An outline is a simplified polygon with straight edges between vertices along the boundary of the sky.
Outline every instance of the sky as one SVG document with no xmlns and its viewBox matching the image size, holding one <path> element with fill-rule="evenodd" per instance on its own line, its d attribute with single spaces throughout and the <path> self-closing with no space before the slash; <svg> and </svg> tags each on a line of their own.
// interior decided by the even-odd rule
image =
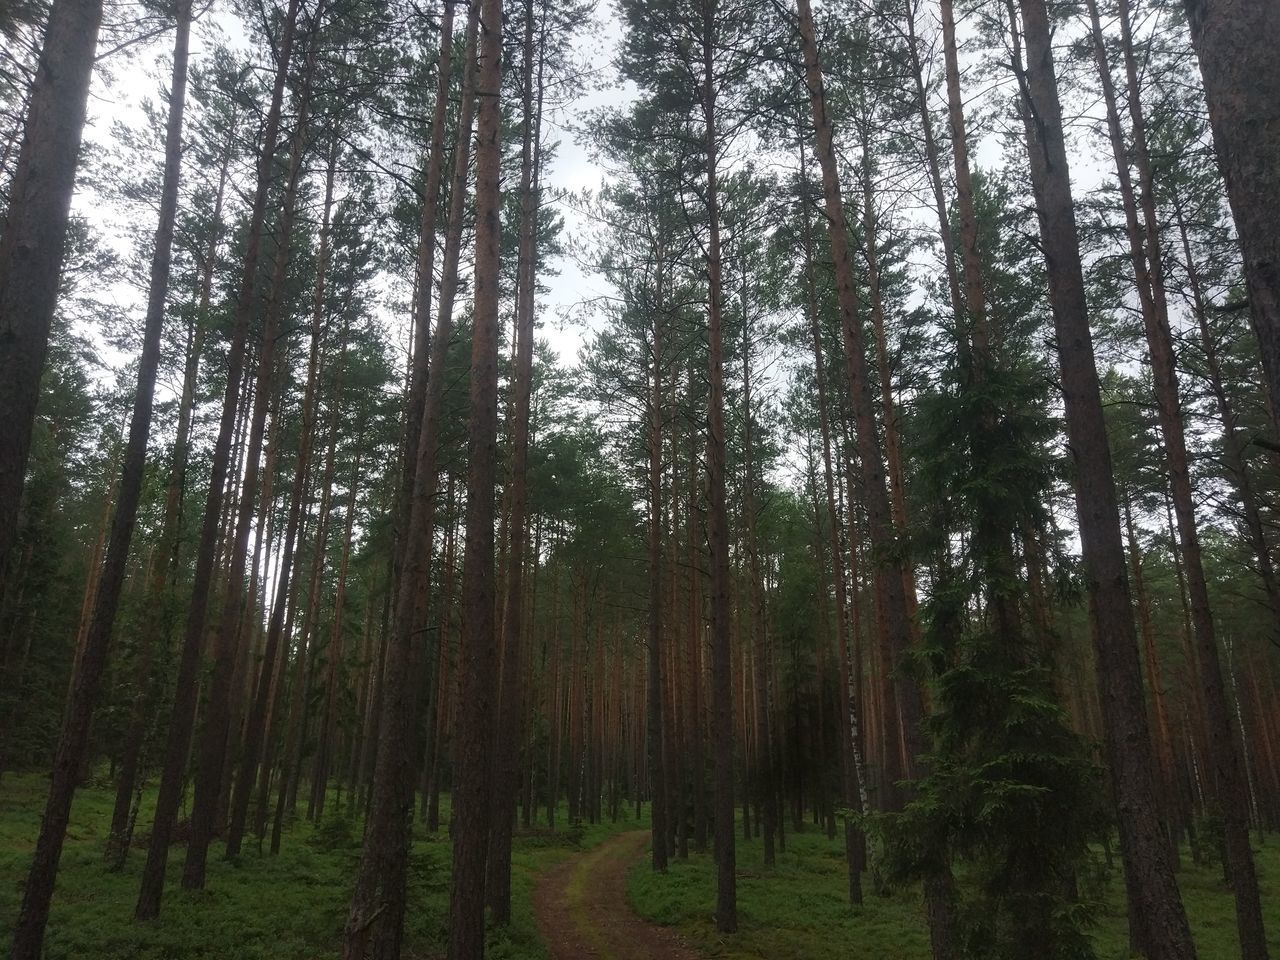
<svg viewBox="0 0 1280 960">
<path fill-rule="evenodd" d="M 576 40 L 577 55 L 595 76 L 586 93 L 544 119 L 544 138 L 556 141 L 555 160 L 544 172 L 545 197 L 563 215 L 566 239 L 581 237 L 586 224 L 573 197 L 561 196 L 599 190 L 606 173 L 572 131 L 573 123 L 590 109 L 627 102 L 629 95 L 618 82 L 613 62 L 620 35 L 616 18 L 604 3 Z M 173 32 L 168 32 L 138 50 L 105 58 L 95 75 L 85 133 L 86 151 L 113 141 L 113 128 L 119 121 L 136 128 L 144 122 L 142 105 L 147 99 L 157 103 L 169 82 Z M 556 260 L 540 281 L 546 288 L 538 310 L 539 336 L 546 340 L 567 365 L 576 361 L 590 321 L 583 304 L 607 292 L 607 284 L 571 255 Z M 106 242 L 124 257 L 130 255 L 131 239 L 117 211 L 92 189 L 81 187 L 74 200 L 74 212 L 89 219 Z M 199 18 L 192 31 L 190 56 L 193 67 L 210 54 L 212 36 L 216 33 L 233 45 L 246 46 L 237 17 L 224 10 L 209 9 Z M 146 291 L 136 282 L 119 282 L 105 292 L 105 297 L 141 325 Z M 94 340 L 106 365 L 100 376 L 106 381 L 129 359 L 90 328 L 80 331 Z M 407 330 L 407 318 L 393 317 L 385 304 L 380 310 L 388 331 Z M 379 284 L 389 292 L 392 283 Z"/>
</svg>

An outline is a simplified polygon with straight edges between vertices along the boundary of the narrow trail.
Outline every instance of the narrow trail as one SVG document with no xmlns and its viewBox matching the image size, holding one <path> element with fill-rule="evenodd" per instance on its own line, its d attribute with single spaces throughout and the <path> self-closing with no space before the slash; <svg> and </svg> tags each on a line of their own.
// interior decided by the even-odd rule
<svg viewBox="0 0 1280 960">
<path fill-rule="evenodd" d="M 702 955 L 685 944 L 674 931 L 642 920 L 627 903 L 626 878 L 629 867 L 645 851 L 649 835 L 645 830 L 619 834 L 592 850 L 569 859 L 538 878 L 533 901 L 539 931 L 553 960 L 703 960 Z"/>
</svg>

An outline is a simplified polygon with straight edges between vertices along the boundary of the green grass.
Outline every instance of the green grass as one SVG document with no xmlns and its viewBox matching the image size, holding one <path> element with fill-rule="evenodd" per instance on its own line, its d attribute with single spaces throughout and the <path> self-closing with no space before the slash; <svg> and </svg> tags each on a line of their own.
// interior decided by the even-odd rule
<svg viewBox="0 0 1280 960">
<path fill-rule="evenodd" d="M 713 924 L 715 868 L 710 855 L 691 855 L 688 861 L 673 860 L 667 875 L 654 874 L 644 862 L 633 865 L 628 877 L 628 897 L 639 914 L 655 922 L 678 928 L 687 940 L 713 957 L 748 960 L 927 960 L 929 953 L 923 910 L 917 891 L 900 891 L 888 896 L 875 895 L 864 877 L 865 900 L 859 908 L 849 907 L 842 840 L 831 840 L 811 826 L 807 832 L 787 834 L 787 852 L 778 854 L 775 868 L 764 868 L 760 841 L 737 841 L 739 929 L 735 935 L 720 935 Z M 1232 898 L 1222 883 L 1220 867 L 1192 865 L 1188 856 L 1178 877 L 1201 960 L 1236 960 L 1239 955 Z M 1097 926 L 1093 932 L 1100 960 L 1126 959 L 1128 942 L 1122 884 L 1118 872 L 1103 885 Z M 1255 848 L 1272 954 L 1280 954 L 1280 838 L 1273 837 Z"/>
<path fill-rule="evenodd" d="M 336 955 L 359 855 L 360 824 L 295 825 L 285 836 L 280 856 L 271 857 L 250 844 L 238 865 L 221 860 L 219 845 L 212 849 L 205 891 L 185 892 L 178 884 L 186 848 L 176 845 L 171 855 L 160 921 L 143 924 L 131 920 L 146 849 L 134 847 L 124 870 L 115 874 L 103 868 L 102 853 L 111 814 L 112 793 L 103 786 L 91 786 L 77 792 L 46 938 L 47 960 L 82 958 L 157 960 L 287 960 Z M 511 925 L 491 934 L 489 956 L 495 960 L 543 960 L 546 955 L 538 938 L 530 901 L 535 875 L 572 853 L 598 844 L 616 831 L 636 828 L 636 820 L 622 820 L 617 824 L 585 825 L 567 830 L 518 832 L 513 852 L 513 915 Z M 0 785 L 0 949 L 7 950 L 47 790 L 46 778 L 9 774 Z M 406 942 L 406 957 L 427 958 L 442 955 L 446 936 L 450 843 L 446 833 L 432 837 L 419 832 L 411 851 Z M 151 810 L 145 808 L 139 818 L 140 829 L 150 824 Z M 443 799 L 442 819 L 447 822 L 447 798 Z M 568 823 L 563 810 L 557 823 Z"/>
</svg>

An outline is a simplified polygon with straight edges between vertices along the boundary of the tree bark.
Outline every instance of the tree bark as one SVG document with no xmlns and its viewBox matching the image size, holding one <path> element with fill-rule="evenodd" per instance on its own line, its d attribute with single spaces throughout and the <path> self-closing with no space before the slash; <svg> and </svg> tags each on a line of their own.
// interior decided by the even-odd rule
<svg viewBox="0 0 1280 960">
<path fill-rule="evenodd" d="M 0 433 L 0 596 L 4 596 L 7 560 L 14 544 L 38 398 L 63 261 L 66 234 L 102 7 L 102 0 L 58 0 L 50 6 L 43 44 L 29 96 L 23 139 L 8 194 L 0 246 L 0 419 L 6 426 Z M 39 944 L 23 935 L 24 950 Z"/>
<path fill-rule="evenodd" d="M 321 0 L 312 14 L 307 57 L 299 94 L 299 107 L 290 149 L 273 277 L 265 309 L 244 472 L 221 614 L 212 652 L 212 666 L 203 726 L 200 737 L 190 830 L 182 883 L 185 889 L 202 889 L 205 881 L 208 847 L 218 830 L 218 808 L 228 740 L 234 664 L 237 658 L 238 634 L 248 541 L 253 528 L 254 510 L 261 473 L 259 465 L 268 414 L 274 396 L 282 303 L 292 245 L 292 228 L 297 206 L 298 183 L 307 146 L 311 88 L 320 45 L 318 36 L 325 3 Z"/>
<path fill-rule="evenodd" d="M 879 612 L 885 628 L 883 635 L 896 662 L 902 662 L 912 646 L 912 626 L 904 589 L 906 561 L 892 517 L 874 414 L 863 333 L 849 247 L 848 227 L 837 170 L 832 123 L 827 112 L 823 77 L 809 0 L 798 0 L 799 26 L 806 84 L 810 98 L 816 137 L 816 152 L 821 170 L 845 352 L 850 401 L 855 422 L 862 483 L 873 553 L 878 559 L 875 572 Z M 885 764 L 887 785 L 899 780 L 898 771 L 919 777 L 923 772 L 919 756 L 924 752 L 923 699 L 916 681 L 896 670 L 894 687 L 901 750 L 891 750 Z M 949 960 L 955 952 L 949 873 L 940 871 L 927 877 L 924 884 L 934 960 Z"/>
<path fill-rule="evenodd" d="M 500 66 L 503 0 L 482 0 L 476 87 L 480 95 L 476 143 L 476 222 L 473 323 L 466 513 L 466 545 L 463 574 L 463 625 L 458 733 L 453 790 L 454 812 L 453 866 L 450 902 L 448 960 L 478 960 L 484 956 L 485 873 L 490 819 L 491 762 L 487 754 L 494 735 L 494 692 L 491 684 L 497 665 L 497 639 L 495 635 L 494 532 L 498 406 L 498 341 L 501 125 L 500 120 Z"/>
<path fill-rule="evenodd" d="M 169 281 L 181 166 L 181 138 L 185 104 L 191 0 L 181 0 L 178 9 L 159 216 L 150 271 L 148 300 L 142 347 L 128 437 L 106 552 L 100 572 L 93 609 L 55 757 L 47 802 L 14 936 L 12 957 L 38 960 L 72 802 L 86 752 L 89 731 L 109 651 L 142 490 Z M 5 229 L 4 246 L 17 224 L 11 219 Z M 5 299 L 4 275 L 0 274 L 0 305 Z M 45 43 L 64 41 L 52 32 Z M 4 249 L 0 245 L 0 271 L 4 270 Z M 0 565 L 6 546 L 0 539 Z M 29 309 L 40 310 L 40 306 L 31 302 Z"/>
<path fill-rule="evenodd" d="M 1141 191 L 1141 221 L 1113 84 L 1095 0 L 1088 0 L 1098 69 L 1108 113 L 1108 126 L 1125 214 L 1131 256 L 1143 314 L 1160 425 L 1188 591 L 1218 799 L 1221 806 L 1243 960 L 1266 960 L 1267 946 L 1248 831 L 1248 804 L 1245 776 L 1237 750 L 1202 557 L 1169 320 L 1157 215 L 1136 61 L 1133 50 L 1128 0 L 1120 0 L 1119 11 L 1135 157 Z"/>
<path fill-rule="evenodd" d="M 511 848 L 520 768 L 526 679 L 523 668 L 525 643 L 530 621 L 526 609 L 525 571 L 528 549 L 528 468 L 535 323 L 534 301 L 537 277 L 542 60 L 538 49 L 538 69 L 535 77 L 534 0 L 524 0 L 523 119 L 517 281 L 513 407 L 509 429 L 511 457 L 505 598 L 501 629 L 501 660 L 495 726 L 492 802 L 486 890 L 491 922 L 496 925 L 509 923 L 511 916 Z"/>
<path fill-rule="evenodd" d="M 243 839 L 255 773 L 261 753 L 268 706 L 273 693 L 273 685 L 286 612 L 292 592 L 293 563 L 301 516 L 303 494 L 313 448 L 320 341 L 325 318 L 325 294 L 329 255 L 331 217 L 338 150 L 336 144 L 331 146 L 325 180 L 325 187 L 312 309 L 307 378 L 304 390 L 299 448 L 287 514 L 283 550 L 276 578 L 277 590 L 269 621 L 262 666 L 253 695 L 231 807 L 225 855 L 228 860 L 238 857 Z"/>
<path fill-rule="evenodd" d="M 1047 264 L 1069 441 L 1075 464 L 1074 479 L 1079 527 L 1091 609 L 1109 766 L 1128 886 L 1131 895 L 1130 914 L 1143 949 L 1164 960 L 1196 956 L 1157 811 L 1152 774 L 1154 763 L 1141 683 L 1141 673 L 1116 495 L 1094 354 L 1052 51 L 1051 32 L 1045 0 L 1020 0 L 1027 55 L 1025 68 L 1015 59 L 1029 133 L 1028 152 L 1043 249 Z"/>
<path fill-rule="evenodd" d="M 1241 247 L 1254 331 L 1258 338 L 1272 404 L 1280 404 L 1280 226 L 1273 214 L 1274 197 L 1280 196 L 1280 60 L 1274 53 L 1280 46 L 1280 5 L 1254 0 L 1183 0 L 1188 16 L 1192 42 L 1199 59 L 1213 137 Z"/>
<path fill-rule="evenodd" d="M 435 499 L 438 488 L 439 433 L 444 393 L 444 376 L 428 376 L 412 491 L 405 523 L 405 551 L 397 589 L 394 618 L 382 683 L 378 739 L 362 855 L 344 936 L 344 957 L 363 960 L 368 945 L 378 959 L 397 960 L 402 941 L 410 823 L 414 777 L 412 744 L 417 726 L 417 694 L 408 677 L 418 675 L 420 636 L 427 624 L 427 599 L 434 534 Z M 432 337 L 430 368 L 442 372 L 452 334 L 452 314 L 462 237 L 473 112 L 477 92 L 495 90 L 480 73 L 476 52 L 480 30 L 481 6 L 473 3 L 468 21 L 462 101 L 460 105 L 447 237 L 436 327 Z M 486 47 L 486 66 L 494 66 L 495 54 Z M 496 22 L 491 10 L 483 17 L 486 25 Z M 488 739 L 474 752 L 485 756 Z"/>
<path fill-rule="evenodd" d="M 723 301 L 718 187 L 719 137 L 717 122 L 717 95 L 714 59 L 716 0 L 702 0 L 702 103 L 705 125 L 707 244 L 706 266 L 708 281 L 708 340 L 707 535 L 710 565 L 712 727 L 716 753 L 714 767 L 714 846 L 717 869 L 716 926 L 721 933 L 731 933 L 737 930 L 736 861 L 734 819 L 734 749 L 730 551 L 725 472 L 726 440 L 724 420 Z"/>
<path fill-rule="evenodd" d="M 196 690 L 205 620 L 212 583 L 219 528 L 230 457 L 231 441 L 239 403 L 249 322 L 254 307 L 258 260 L 286 80 L 295 36 L 299 0 L 291 0 L 282 26 L 277 71 L 263 133 L 262 148 L 258 163 L 256 190 L 248 225 L 247 240 L 227 362 L 227 382 L 213 459 L 175 691 L 175 700 L 165 748 L 165 757 L 150 845 L 134 916 L 140 920 L 154 919 L 159 912 L 170 839 L 180 799 L 188 748 L 197 705 Z"/>
</svg>

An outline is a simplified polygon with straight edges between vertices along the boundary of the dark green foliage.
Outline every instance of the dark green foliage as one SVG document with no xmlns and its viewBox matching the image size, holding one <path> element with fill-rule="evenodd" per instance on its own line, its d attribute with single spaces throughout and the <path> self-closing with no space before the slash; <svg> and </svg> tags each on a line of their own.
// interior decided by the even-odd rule
<svg viewBox="0 0 1280 960">
<path fill-rule="evenodd" d="M 1045 524 L 1040 504 L 1050 484 L 1049 444 L 1054 433 L 1039 362 L 1019 351 L 1006 354 L 978 349 L 974 343 L 957 343 L 957 361 L 934 392 L 922 400 L 921 480 L 935 502 L 937 573 L 924 609 L 925 631 L 917 663 L 932 678 L 927 774 L 915 782 L 904 811 L 879 817 L 888 876 L 899 883 L 956 869 L 962 878 L 956 892 L 959 947 L 964 957 L 1081 960 L 1095 956 L 1087 933 L 1092 913 L 1081 895 L 1080 874 L 1090 866 L 1089 844 L 1106 829 L 1102 783 L 1085 740 L 1073 730 L 1055 695 L 1047 658 L 1049 637 L 1035 637 L 1026 575 L 1014 556 L 1014 543 Z M 1021 337 L 1020 316 L 1002 314 L 997 300 L 983 319 L 994 343 Z M 987 239 L 999 240 L 998 220 L 993 221 Z M 995 241 L 987 249 L 1004 253 Z"/>
</svg>

